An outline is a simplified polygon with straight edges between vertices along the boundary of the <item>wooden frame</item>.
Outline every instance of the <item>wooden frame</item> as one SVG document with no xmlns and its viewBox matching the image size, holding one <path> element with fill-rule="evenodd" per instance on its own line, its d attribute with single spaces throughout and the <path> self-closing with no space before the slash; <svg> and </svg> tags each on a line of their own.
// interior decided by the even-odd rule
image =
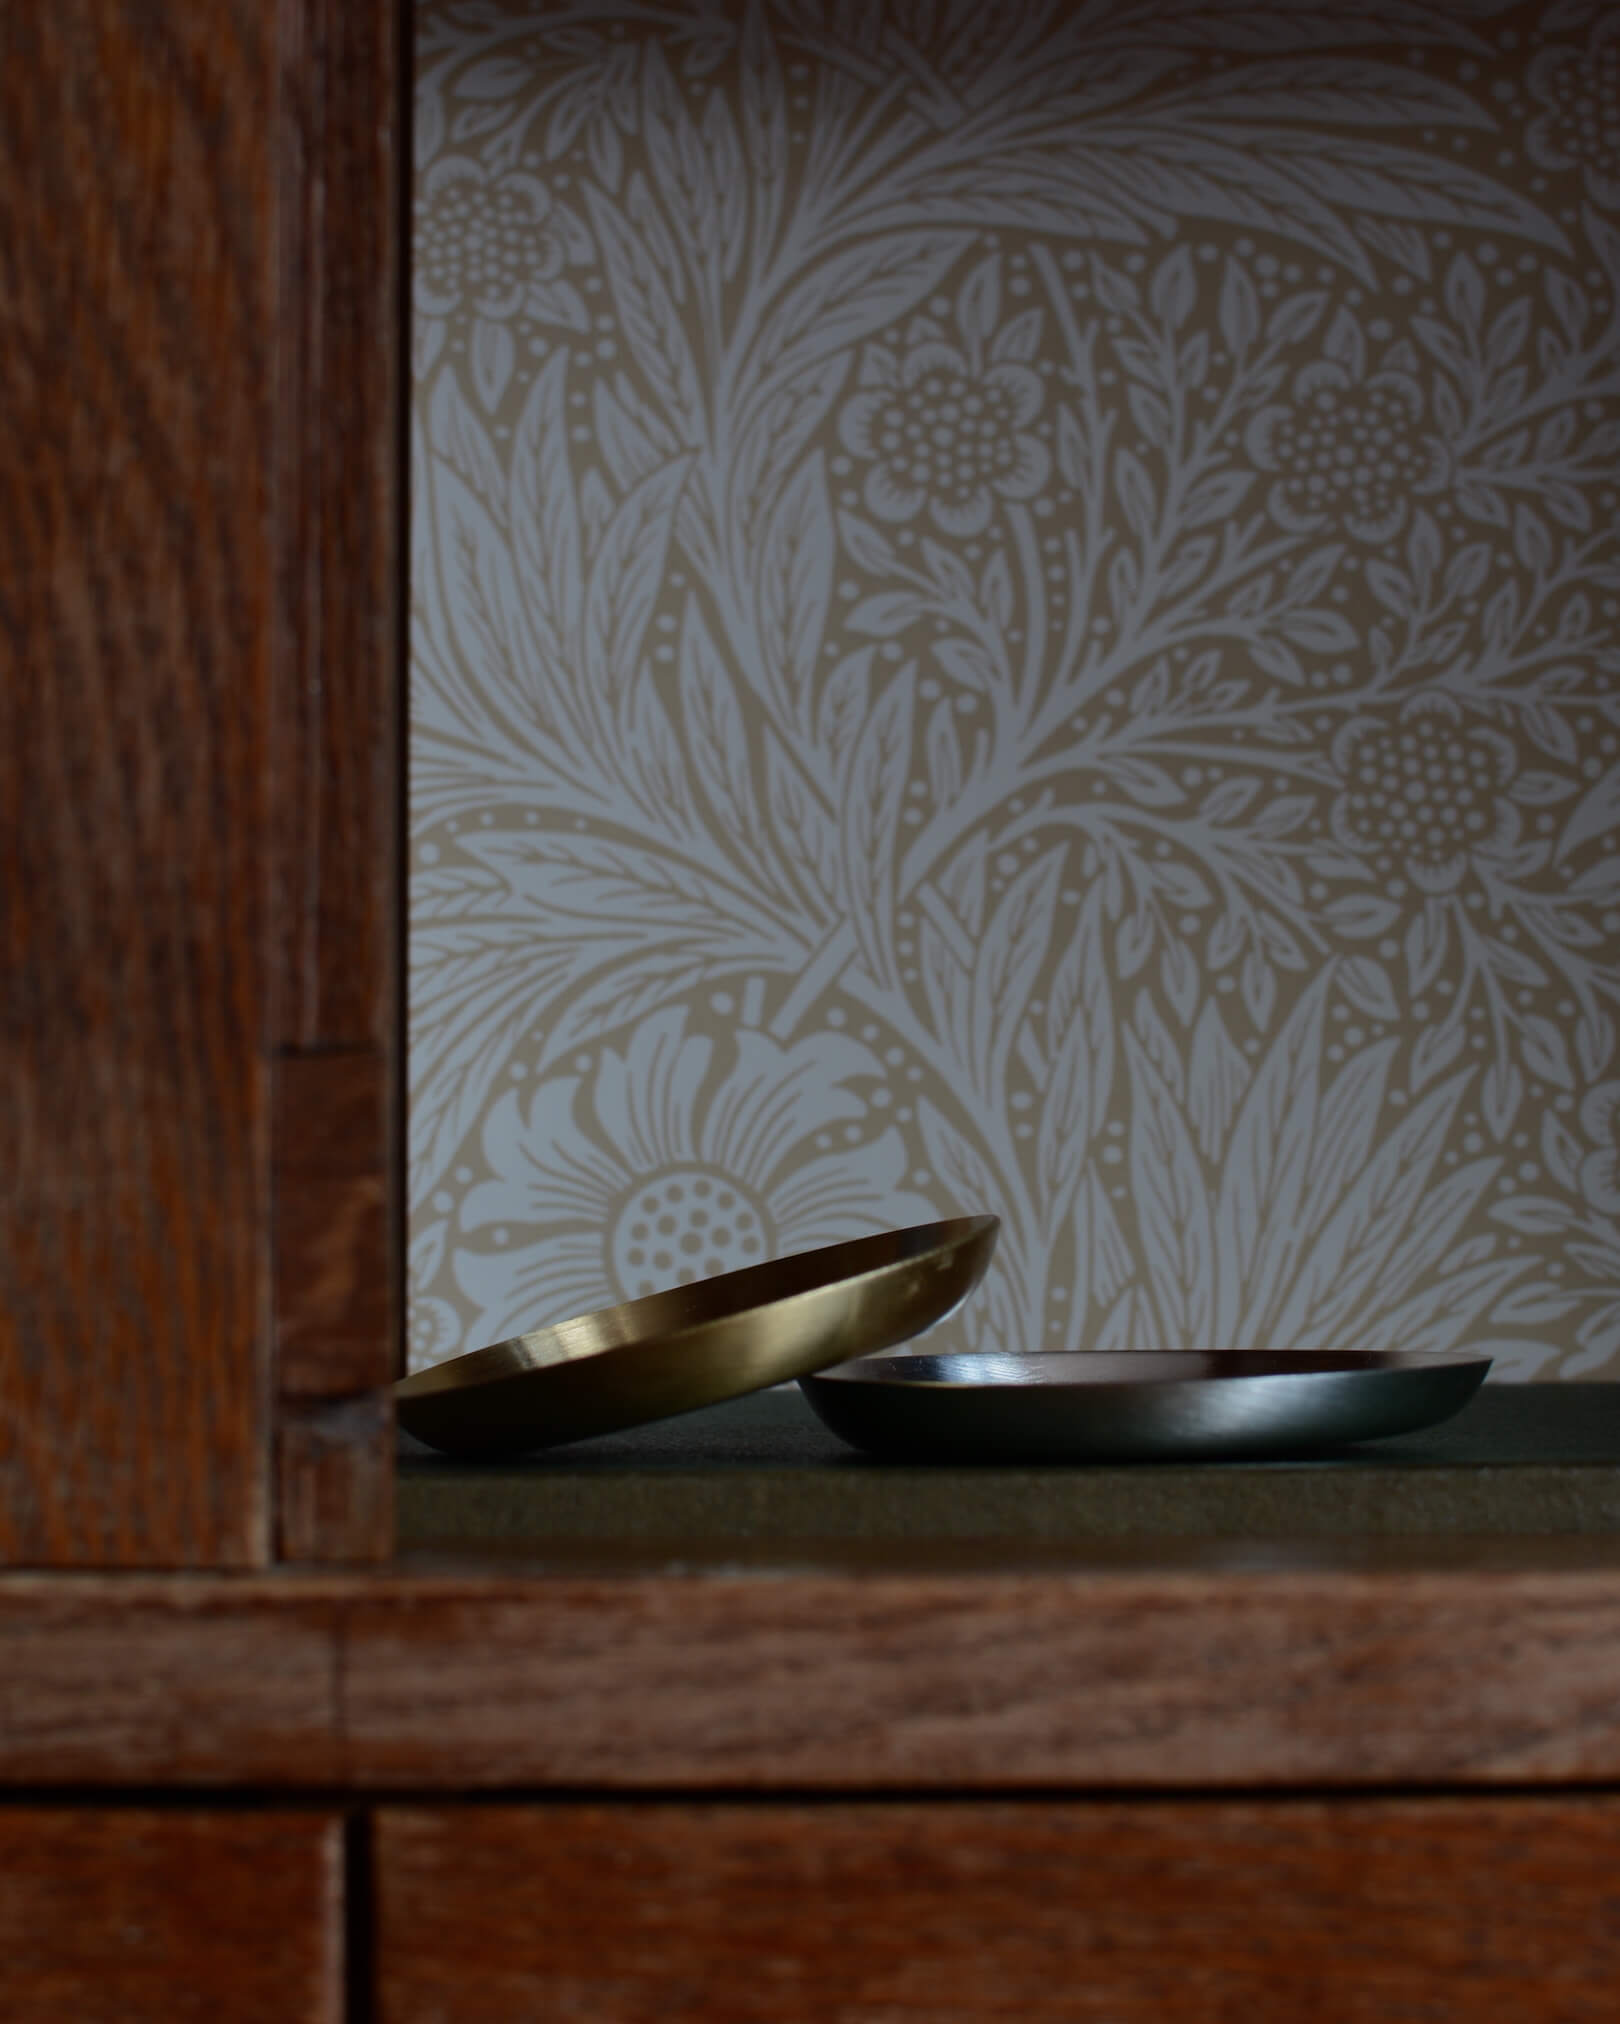
<svg viewBox="0 0 1620 2024">
<path fill-rule="evenodd" d="M 277 739 L 278 971 L 282 980 L 273 1120 L 277 1557 L 289 1560 L 380 1560 L 392 1551 L 393 1428 L 387 1390 L 400 1367 L 403 1255 L 402 851 L 405 688 L 403 641 L 405 518 L 403 367 L 409 340 L 401 291 L 408 12 L 397 0 L 302 0 L 283 10 L 290 29 L 284 67 L 293 108 L 282 169 L 284 402 L 282 551 L 285 656 Z"/>
<path fill-rule="evenodd" d="M 403 481 L 401 245 L 407 20 L 399 0 L 285 0 L 272 15 L 241 0 L 154 15 L 134 0 L 72 0 L 19 21 L 1 86 L 0 244 L 13 340 L 0 350 L 0 388 L 14 432 L 0 493 L 6 531 L 0 609 L 15 665 L 0 707 L 8 1009 L 0 1067 L 0 1144 L 12 1151 L 0 1227 L 0 1565 L 217 1568 L 385 1559 L 391 1551 L 392 1442 L 386 1406 L 400 1323 L 400 935 Z"/>
<path fill-rule="evenodd" d="M 398 1328 L 398 963 L 400 418 L 399 133 L 405 23 L 395 0 L 146 8 L 127 0 L 70 0 L 12 23 L 0 102 L 0 231 L 9 322 L 0 389 L 12 435 L 0 503 L 6 538 L 0 612 L 13 661 L 0 720 L 8 1012 L 0 1074 L 0 1140 L 8 1151 L 0 1272 L 0 1564 L 254 1566 L 273 1559 L 379 1558 L 391 1548 L 391 1435 L 385 1405 Z"/>
<path fill-rule="evenodd" d="M 7 828 L 0 860 L 0 1151 L 0 1860 L 8 2016 L 86 2015 L 114 1984 L 128 2016 L 423 2017 L 519 2018 L 575 1998 L 631 2016 L 705 2015 L 725 1964 L 761 2019 L 927 1999 L 1001 2014 L 1007 1989 L 1044 2016 L 1165 2015 L 1166 1967 L 1191 1961 L 1257 2017 L 1358 2017 L 1508 1987 L 1523 2014 L 1608 2016 L 1615 1964 L 1604 1873 L 1620 1835 L 1620 1546 L 1608 1539 L 715 1549 L 652 1553 L 581 1543 L 543 1558 L 389 1559 L 400 1266 L 401 166 L 405 17 L 396 0 L 63 0 L 13 10 L 0 82 L 0 394 L 11 435 L 0 477 L 0 802 Z M 896 1935 L 923 1933 L 925 1981 L 896 1981 Z M 1342 1967 L 1371 1922 L 1377 1957 L 1364 1989 Z M 1053 1875 L 1092 1922 L 1082 1946 Z"/>
</svg>

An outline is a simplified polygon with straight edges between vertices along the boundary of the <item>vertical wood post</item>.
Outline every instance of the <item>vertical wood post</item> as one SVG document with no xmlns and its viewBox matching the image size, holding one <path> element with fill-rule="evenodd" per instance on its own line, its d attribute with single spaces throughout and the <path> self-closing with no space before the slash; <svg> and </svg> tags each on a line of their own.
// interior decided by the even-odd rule
<svg viewBox="0 0 1620 2024">
<path fill-rule="evenodd" d="M 0 397 L 8 444 L 0 466 L 0 1547 L 0 1564 L 234 1567 L 291 1557 L 377 1557 L 389 1543 L 386 1404 L 397 1330 L 396 1177 L 399 482 L 396 161 L 401 15 L 394 0 L 148 5 L 132 0 L 66 0 L 12 13 L 0 81 Z"/>
</svg>

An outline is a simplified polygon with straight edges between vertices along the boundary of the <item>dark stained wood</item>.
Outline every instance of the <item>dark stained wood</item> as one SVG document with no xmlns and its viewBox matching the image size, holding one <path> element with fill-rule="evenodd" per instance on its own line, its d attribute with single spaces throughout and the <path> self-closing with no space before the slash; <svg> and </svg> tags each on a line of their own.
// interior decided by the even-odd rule
<svg viewBox="0 0 1620 2024">
<path fill-rule="evenodd" d="M 388 1217 L 392 1188 L 379 1160 L 388 1129 L 388 1066 L 374 1049 L 313 1055 L 284 1055 L 277 1064 L 274 1149 L 276 1215 L 275 1304 L 279 1386 L 283 1400 L 350 1400 L 388 1382 L 392 1371 L 377 1368 L 389 1348 L 396 1310 Z"/>
<path fill-rule="evenodd" d="M 281 1405 L 277 1558 L 283 1562 L 325 1564 L 372 1562 L 388 1550 L 394 1506 L 393 1425 L 390 1401 L 385 1393 L 330 1403 L 285 1399 Z"/>
<path fill-rule="evenodd" d="M 524 2024 L 541 2017 L 586 2017 L 604 2024 L 897 2024 L 977 2024 L 990 2019 L 1112 2024 L 1390 2024 L 1390 2020 L 1613 2020 L 1620 1969 L 1614 1879 L 1620 1859 L 1620 1801 L 1538 1800 L 739 1806 L 542 1806 L 382 1811 L 377 1828 L 379 2024 Z"/>
<path fill-rule="evenodd" d="M 403 11 L 394 0 L 152 8 L 132 0 L 69 0 L 9 18 L 0 91 L 0 409 L 8 441 L 0 481 L 0 822 L 0 1147 L 0 1564 L 223 1567 L 263 1564 L 278 1541 L 300 1559 L 382 1558 L 391 1544 L 389 1386 L 399 1332 L 398 976 L 400 372 L 398 157 Z M 343 1076 L 350 1086 L 329 1118 L 315 1113 Z M 310 1421 L 309 1400 L 355 1408 Z"/>
<path fill-rule="evenodd" d="M 278 1170 L 276 1237 L 276 1337 L 280 1355 L 281 1396 L 283 1401 L 351 1397 L 376 1389 L 367 1382 L 385 1345 L 395 1305 L 390 1284 L 386 1178 L 377 1172 L 345 1177 L 315 1175 L 291 1179 Z"/>
<path fill-rule="evenodd" d="M 1087 1564 L 776 1572 L 676 1567 L 639 1577 L 421 1583 L 358 1596 L 345 1614 L 346 1747 L 356 1775 L 374 1783 L 450 1786 L 1156 1787 L 1620 1778 L 1620 1583 L 1612 1545 L 1469 1566 L 1466 1548 L 1450 1561 L 1321 1552 L 1290 1568 L 1170 1549 L 1161 1564 Z"/>
<path fill-rule="evenodd" d="M 358 1790 L 1069 1790 L 1620 1782 L 1620 1546 L 1588 1541 L 1290 1552 L 1182 1547 L 1003 1557 L 823 1554 L 820 1566 L 749 1565 L 744 1555 L 639 1565 L 581 1552 L 570 1569 L 283 1573 L 230 1577 L 10 1577 L 0 1581 L 0 1783 L 343 1785 Z"/>
<path fill-rule="evenodd" d="M 402 482 L 399 158 L 403 121 L 401 44 L 406 11 L 393 0 L 301 0 L 287 9 L 283 187 L 280 657 L 274 754 L 277 897 L 274 931 L 276 1061 L 274 1291 L 277 1326 L 277 1553 L 298 1560 L 382 1560 L 392 1549 L 392 1426 L 376 1405 L 397 1373 L 402 1275 L 401 1010 L 398 967 L 404 686 L 400 635 Z M 310 1399 L 350 1403 L 311 1420 Z"/>
<path fill-rule="evenodd" d="M 266 747 L 270 699 L 275 316 L 275 10 L 249 0 L 156 9 L 133 0 L 68 0 L 8 9 L 0 91 L 0 404 L 7 446 L 0 462 L 0 969 L 0 1562 L 229 1565 L 263 1561 L 269 1542 L 264 1316 Z"/>
<path fill-rule="evenodd" d="M 107 1576 L 13 1576 L 0 1580 L 0 1781 L 10 1785 L 140 1785 L 323 1784 L 335 1780 L 342 1723 L 335 1676 L 339 1643 L 331 1600 L 319 1593 L 286 1593 L 271 1577 L 169 1578 L 130 1574 Z"/>
<path fill-rule="evenodd" d="M 11 2024 L 261 2024 L 338 2024 L 343 2015 L 342 1824 L 332 1815 L 262 1812 L 244 1814 L 36 1808 L 0 1809 L 0 2014 Z"/>
<path fill-rule="evenodd" d="M 281 128 L 284 203 L 281 343 L 285 425 L 278 447 L 284 526 L 282 616 L 288 658 L 279 695 L 278 788 L 277 1037 L 290 1050 L 374 1047 L 388 1056 L 398 1032 L 403 693 L 400 620 L 404 490 L 402 464 L 401 152 L 405 120 L 402 44 L 409 12 L 394 0 L 295 0 L 287 7 L 286 104 Z"/>
</svg>

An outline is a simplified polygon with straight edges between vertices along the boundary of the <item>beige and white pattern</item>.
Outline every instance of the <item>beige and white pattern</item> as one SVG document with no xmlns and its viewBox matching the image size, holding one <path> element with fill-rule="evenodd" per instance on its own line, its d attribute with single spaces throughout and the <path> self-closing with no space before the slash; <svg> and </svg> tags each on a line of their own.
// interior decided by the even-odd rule
<svg viewBox="0 0 1620 2024">
<path fill-rule="evenodd" d="M 411 1035 L 413 1358 L 417 1364 L 652 1285 L 927 1215 L 991 1208 L 1005 1219 L 997 1269 L 961 1324 L 966 1339 L 1026 1346 L 1486 1345 L 1512 1376 L 1620 1377 L 1620 18 L 1596 0 L 1335 0 L 1300 7 L 1218 0 L 706 0 L 582 5 L 426 0 L 419 10 L 412 501 Z"/>
</svg>

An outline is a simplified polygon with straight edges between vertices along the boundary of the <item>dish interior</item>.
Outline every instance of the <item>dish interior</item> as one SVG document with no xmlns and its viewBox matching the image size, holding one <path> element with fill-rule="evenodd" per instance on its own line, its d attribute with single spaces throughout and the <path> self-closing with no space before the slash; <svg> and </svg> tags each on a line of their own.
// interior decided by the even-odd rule
<svg viewBox="0 0 1620 2024">
<path fill-rule="evenodd" d="M 862 1358 L 819 1373 L 822 1381 L 960 1387 L 1053 1385 L 1078 1386 L 1184 1382 L 1399 1369 L 1436 1369 L 1472 1359 L 1380 1351 L 1206 1351 L 988 1353 L 984 1352 L 887 1355 Z"/>
<path fill-rule="evenodd" d="M 448 1454 L 470 1459 L 512 1456 L 696 1409 L 906 1342 L 954 1310 L 978 1283 L 989 1261 L 998 1226 L 993 1217 L 959 1219 L 880 1233 L 689 1284 L 546 1327 L 418 1373 L 395 1386 L 396 1411 L 403 1430 Z"/>
<path fill-rule="evenodd" d="M 503 1382 L 517 1374 L 598 1357 L 617 1350 L 639 1350 L 728 1325 L 747 1324 L 752 1314 L 772 1328 L 800 1326 L 813 1332 L 826 1327 L 823 1307 L 812 1301 L 801 1313 L 789 1303 L 842 1288 L 858 1304 L 863 1282 L 877 1275 L 908 1287 L 918 1310 L 915 1331 L 941 1318 L 943 1281 L 935 1281 L 935 1272 L 949 1273 L 954 1260 L 968 1260 L 966 1283 L 950 1292 L 962 1298 L 988 1264 L 999 1222 L 994 1217 L 972 1217 L 882 1232 L 699 1280 L 545 1326 L 415 1373 L 396 1384 L 395 1394 L 402 1402 L 464 1387 Z"/>
</svg>

